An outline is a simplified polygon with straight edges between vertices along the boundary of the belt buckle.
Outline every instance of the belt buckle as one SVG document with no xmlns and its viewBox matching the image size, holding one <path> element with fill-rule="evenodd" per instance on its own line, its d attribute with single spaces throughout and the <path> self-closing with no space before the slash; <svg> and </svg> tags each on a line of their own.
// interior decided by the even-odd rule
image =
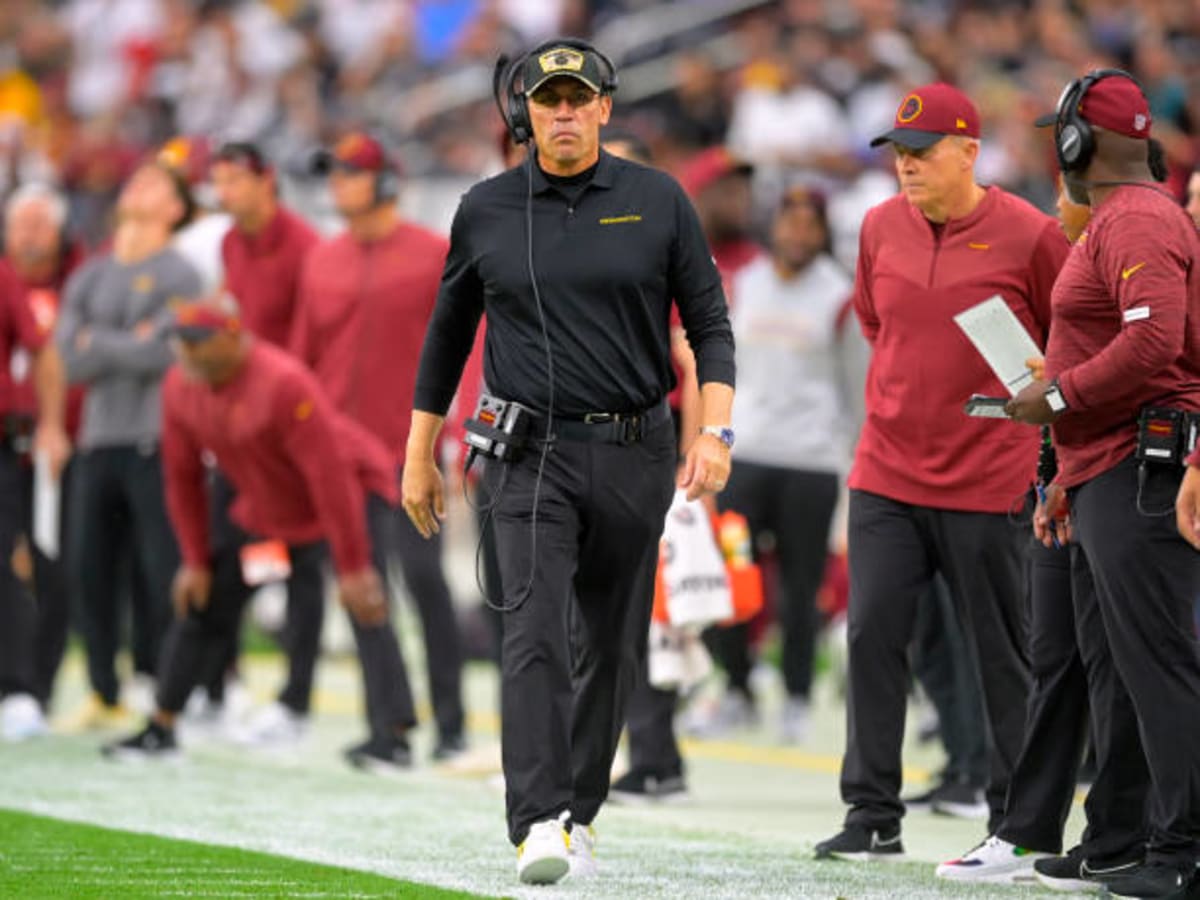
<svg viewBox="0 0 1200 900">
<path fill-rule="evenodd" d="M 637 443 L 641 441 L 643 437 L 643 416 L 637 416 L 623 417 L 619 423 L 621 427 L 620 443 L 624 445 L 629 445 Z"/>
</svg>

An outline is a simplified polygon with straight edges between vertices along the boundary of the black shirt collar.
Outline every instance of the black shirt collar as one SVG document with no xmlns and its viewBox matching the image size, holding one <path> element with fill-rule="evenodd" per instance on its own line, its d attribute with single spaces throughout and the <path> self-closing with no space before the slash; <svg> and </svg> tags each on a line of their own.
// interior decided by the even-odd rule
<svg viewBox="0 0 1200 900">
<path fill-rule="evenodd" d="M 608 189 L 612 187 L 613 183 L 615 163 L 611 155 L 601 149 L 598 161 L 592 170 L 592 175 L 588 186 L 603 189 Z M 534 158 L 528 165 L 532 165 L 532 184 L 534 193 L 539 194 L 558 189 L 556 185 L 552 183 L 538 164 Z"/>
</svg>

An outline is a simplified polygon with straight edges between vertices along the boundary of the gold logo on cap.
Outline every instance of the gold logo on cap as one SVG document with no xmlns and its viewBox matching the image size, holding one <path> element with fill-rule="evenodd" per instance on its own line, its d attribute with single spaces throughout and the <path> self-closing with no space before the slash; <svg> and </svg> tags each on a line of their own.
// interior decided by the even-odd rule
<svg viewBox="0 0 1200 900">
<path fill-rule="evenodd" d="M 903 124 L 907 124 L 918 118 L 923 110 L 923 104 L 920 96 L 914 93 L 905 98 L 898 111 L 896 117 L 899 122 Z"/>
<path fill-rule="evenodd" d="M 967 123 L 961 118 L 956 118 L 956 128 L 965 130 L 967 127 Z"/>
<path fill-rule="evenodd" d="M 539 56 L 538 61 L 542 72 L 546 74 L 563 71 L 572 72 L 578 72 L 582 70 L 585 60 L 584 54 L 574 49 L 564 48 L 558 48 L 549 51 Z"/>
</svg>

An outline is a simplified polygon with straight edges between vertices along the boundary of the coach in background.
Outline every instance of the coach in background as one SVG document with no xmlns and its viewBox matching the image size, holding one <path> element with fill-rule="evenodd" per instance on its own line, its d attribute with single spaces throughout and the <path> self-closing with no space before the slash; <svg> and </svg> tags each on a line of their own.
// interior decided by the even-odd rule
<svg viewBox="0 0 1200 900">
<path fill-rule="evenodd" d="M 673 299 L 695 353 L 701 390 L 701 432 L 692 443 L 679 482 L 693 497 L 722 489 L 729 474 L 734 366 L 733 344 L 721 282 L 692 207 L 676 182 L 658 171 L 612 157 L 600 149 L 600 127 L 609 120 L 618 75 L 609 60 L 586 43 L 562 38 L 537 47 L 508 68 L 502 101 L 516 138 L 535 141 L 527 163 L 473 187 L 459 204 L 438 300 L 422 351 L 403 484 L 404 506 L 422 535 L 436 534 L 444 511 L 443 487 L 433 451 L 482 314 L 486 313 L 485 380 L 493 396 L 529 409 L 529 441 L 517 461 L 488 461 L 485 479 L 492 500 L 503 587 L 502 740 L 509 836 L 518 849 L 516 870 L 524 883 L 547 883 L 595 872 L 593 821 L 608 792 L 610 771 L 630 689 L 645 658 L 659 536 L 673 492 L 676 446 L 666 397 L 672 386 L 669 319 Z"/>
<path fill-rule="evenodd" d="M 202 293 L 199 273 L 171 246 L 172 236 L 190 220 L 195 205 L 185 180 L 173 169 L 153 161 L 138 168 L 124 186 L 117 202 L 118 221 L 111 252 L 96 258 L 77 271 L 68 282 L 55 334 L 71 382 L 87 386 L 79 451 L 73 465 L 67 558 L 74 593 L 78 596 L 93 699 L 77 720 L 80 725 L 121 719 L 115 660 L 119 642 L 118 561 L 127 553 L 134 557 L 133 577 L 144 579 L 134 590 L 134 634 L 143 636 L 134 662 L 141 675 L 153 677 L 163 635 L 170 621 L 169 590 L 179 554 L 166 516 L 159 457 L 161 380 L 172 359 L 166 336 L 170 303 Z"/>
<path fill-rule="evenodd" d="M 1175 200 L 1156 186 L 1154 168 L 1163 174 L 1151 134 L 1149 103 L 1133 77 L 1117 70 L 1099 70 L 1068 85 L 1053 120 L 1059 164 L 1072 199 L 1090 204 L 1093 211 L 1087 233 L 1071 254 L 1053 290 L 1054 319 L 1046 355 L 1046 381 L 1035 381 L 1008 404 L 1011 417 L 1032 424 L 1052 423 L 1060 470 L 1056 482 L 1068 495 L 1074 538 L 1092 570 L 1103 630 L 1083 635 L 1109 651 L 1118 676 L 1106 708 L 1093 697 L 1095 719 L 1109 724 L 1131 698 L 1151 779 L 1150 830 L 1143 867 L 1106 882 L 1111 895 L 1125 897 L 1181 896 L 1192 880 L 1200 849 L 1200 659 L 1191 610 L 1200 587 L 1200 559 L 1176 531 L 1170 513 L 1182 476 L 1181 441 L 1163 440 L 1163 423 L 1171 420 L 1200 410 L 1200 240 L 1194 225 Z M 1107 749 L 1097 745 L 1098 760 Z"/>
<path fill-rule="evenodd" d="M 901 853 L 901 751 L 909 676 L 906 652 L 917 602 L 937 570 L 947 578 L 977 667 L 993 744 L 987 797 L 993 830 L 1002 815 L 1009 776 L 1021 747 L 1029 679 L 1025 597 L 1026 534 L 1009 518 L 1009 510 L 1022 504 L 1037 462 L 1038 438 L 1012 423 L 965 417 L 962 404 L 974 393 L 997 395 L 1005 390 L 953 321 L 955 315 L 997 294 L 1041 346 L 1050 320 L 1049 292 L 1069 246 L 1053 220 L 1011 194 L 976 183 L 973 170 L 980 151 L 980 119 L 972 102 L 956 88 L 940 83 L 917 88 L 900 102 L 893 128 L 872 143 L 891 142 L 902 193 L 867 212 L 861 234 L 853 304 L 873 351 L 867 375 L 865 420 L 850 477 L 848 541 L 850 583 L 847 742 L 841 777 L 842 797 L 850 807 L 843 831 L 815 847 L 818 858 L 894 858 Z"/>
<path fill-rule="evenodd" d="M 439 276 L 447 251 L 446 239 L 400 217 L 398 210 L 399 166 L 376 137 L 351 132 L 322 161 L 328 173 L 334 203 L 348 228 L 310 252 L 301 276 L 301 291 L 290 349 L 315 372 L 338 408 L 373 434 L 391 451 L 397 480 L 402 469 L 410 418 L 408 402 L 416 379 L 421 343 L 436 300 Z M 440 541 L 424 542 L 409 521 L 397 522 L 394 545 L 386 550 L 397 555 L 408 592 L 417 607 L 423 628 L 429 684 L 437 730 L 433 759 L 447 759 L 464 750 L 464 712 L 461 694 L 461 651 L 451 595 L 443 569 Z M 401 660 L 391 689 L 411 707 L 411 689 Z"/>
<path fill-rule="evenodd" d="M 5 257 L 0 266 L 0 524 L 0 739 L 20 739 L 46 731 L 43 710 L 49 699 L 50 687 L 65 645 L 67 630 L 67 595 L 62 589 L 58 566 L 32 546 L 38 577 L 38 598 L 35 604 L 12 571 L 13 546 L 20 532 L 28 530 L 29 471 L 22 459 L 24 453 L 44 454 L 55 478 L 60 477 L 72 449 L 65 426 L 66 380 L 62 359 L 51 338 L 55 309 L 36 306 L 31 294 L 51 294 L 56 307 L 57 293 L 69 264 L 63 237 L 66 220 L 66 200 L 48 187 L 29 185 L 15 192 L 5 207 Z M 23 352 L 35 396 L 26 397 L 12 375 L 14 357 Z"/>
<path fill-rule="evenodd" d="M 308 370 L 284 352 L 245 333 L 232 299 L 220 298 L 180 306 L 171 325 L 181 364 L 170 371 L 163 386 L 163 458 L 171 520 L 184 558 L 170 589 L 177 616 L 160 665 L 156 712 L 143 731 L 105 748 L 106 756 L 160 757 L 176 750 L 174 722 L 193 688 L 226 662 L 226 648 L 253 588 L 242 549 L 256 540 L 286 544 L 274 561 L 284 567 L 310 567 L 323 556 L 327 539 L 342 602 L 353 616 L 357 628 L 378 635 L 364 647 L 391 646 L 391 659 L 399 659 L 379 572 L 394 523 L 395 480 L 385 449 L 363 429 L 337 412 Z M 364 660 L 373 747 L 403 736 L 414 723 L 411 709 L 384 703 L 395 671 Z M 207 451 L 217 456 L 238 497 L 230 516 L 241 530 L 241 539 L 212 550 L 203 457 Z"/>
</svg>

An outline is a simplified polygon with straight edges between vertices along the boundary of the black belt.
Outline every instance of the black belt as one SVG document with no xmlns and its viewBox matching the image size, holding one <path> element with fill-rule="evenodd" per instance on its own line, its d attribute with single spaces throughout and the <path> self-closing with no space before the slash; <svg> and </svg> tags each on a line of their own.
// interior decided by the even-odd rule
<svg viewBox="0 0 1200 900">
<path fill-rule="evenodd" d="M 552 430 L 555 437 L 562 440 L 626 444 L 638 444 L 651 430 L 671 419 L 670 407 L 665 399 L 641 413 L 589 413 L 581 417 L 554 417 Z M 545 432 L 545 420 L 536 418 L 531 434 L 535 437 Z"/>
</svg>

